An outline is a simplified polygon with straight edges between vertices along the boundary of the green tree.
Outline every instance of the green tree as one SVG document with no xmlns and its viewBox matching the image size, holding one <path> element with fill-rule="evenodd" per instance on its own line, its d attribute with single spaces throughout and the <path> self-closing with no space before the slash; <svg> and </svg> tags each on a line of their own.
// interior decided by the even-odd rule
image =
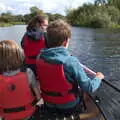
<svg viewBox="0 0 120 120">
<path fill-rule="evenodd" d="M 16 15 L 15 17 L 15 21 L 18 22 L 23 22 L 24 20 L 24 16 L 22 15 Z"/>
<path fill-rule="evenodd" d="M 91 26 L 89 27 L 100 28 L 106 28 L 111 26 L 112 25 L 111 18 L 108 14 L 107 12 L 96 12 L 98 13 L 94 14 L 89 24 Z"/>
<path fill-rule="evenodd" d="M 59 14 L 55 14 L 47 13 L 48 17 L 49 17 L 49 21 L 53 21 L 57 19 L 65 19 L 65 16 Z"/>
<path fill-rule="evenodd" d="M 120 9 L 120 0 L 107 0 L 109 5 L 112 5 Z"/>
<path fill-rule="evenodd" d="M 9 11 L 5 12 L 7 13 L 2 13 L 0 19 L 0 21 L 5 22 L 11 22 L 13 17 L 12 13 Z"/>
<path fill-rule="evenodd" d="M 120 19 L 120 10 L 114 6 L 108 6 L 107 9 L 108 13 L 111 18 L 111 21 L 114 23 L 118 24 L 118 22 Z"/>
<path fill-rule="evenodd" d="M 7 13 L 2 13 L 1 16 L 12 16 L 12 13 L 9 11 L 5 12 Z"/>
<path fill-rule="evenodd" d="M 35 6 L 33 7 L 31 7 L 30 10 L 31 14 L 30 14 L 32 17 L 38 15 L 43 15 L 44 13 L 44 12 Z"/>
<path fill-rule="evenodd" d="M 116 25 L 120 24 L 120 13 L 119 9 L 118 9 L 114 6 L 106 4 L 104 5 L 98 5 L 88 4 L 84 4 L 84 5 L 79 7 L 76 9 L 74 9 L 70 10 L 66 17 L 69 23 L 73 24 L 71 25 L 79 26 L 94 27 L 105 27 L 118 26 Z"/>
<path fill-rule="evenodd" d="M 27 24 L 31 18 L 32 18 L 30 14 L 25 14 L 24 17 L 24 22 Z"/>
</svg>

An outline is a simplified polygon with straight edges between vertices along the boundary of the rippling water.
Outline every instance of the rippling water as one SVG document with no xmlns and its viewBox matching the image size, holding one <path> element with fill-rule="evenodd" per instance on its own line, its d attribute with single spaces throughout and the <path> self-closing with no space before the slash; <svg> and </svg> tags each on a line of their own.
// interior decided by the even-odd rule
<svg viewBox="0 0 120 120">
<path fill-rule="evenodd" d="M 120 88 L 120 63 L 120 36 L 119 29 L 98 29 L 84 28 L 80 28 L 72 27 L 72 40 L 71 38 L 69 49 L 72 55 L 77 56 L 81 62 L 82 63 L 86 65 L 90 68 L 95 71 L 100 71 L 104 73 L 106 77 L 107 80 L 111 80 L 111 83 L 117 87 Z M 119 120 L 119 118 L 120 118 L 118 109 L 120 108 L 118 105 L 120 100 L 117 93 L 107 86 L 103 85 L 103 88 L 98 93 L 99 97 L 100 95 L 101 97 L 104 102 L 103 106 L 105 106 L 104 109 L 106 109 L 108 111 L 108 115 L 110 118 L 112 120 Z M 2 28 L 0 28 L 0 40 L 11 39 L 17 41 L 20 45 L 20 42 L 25 31 L 25 26 L 23 25 L 19 25 L 15 26 Z M 114 110 L 114 112 L 110 112 L 109 110 L 111 105 L 112 105 L 112 110 Z M 114 96 L 112 100 L 111 98 L 111 95 Z M 107 92 L 105 91 L 109 91 L 109 95 Z"/>
<path fill-rule="evenodd" d="M 70 42 L 70 46 L 69 48 L 71 52 L 71 54 L 77 56 L 83 64 L 87 65 L 87 66 L 96 71 L 102 71 L 105 75 L 107 79 L 118 80 L 120 79 L 119 72 L 120 74 L 120 36 L 119 29 L 114 30 L 106 29 L 99 29 L 83 28 L 79 28 L 73 27 L 72 30 L 72 38 Z M 7 39 L 12 39 L 16 41 L 20 44 L 21 39 L 25 31 L 25 25 L 16 25 L 16 26 L 1 28 L 0 29 L 0 40 Z"/>
<path fill-rule="evenodd" d="M 73 33 L 73 34 L 70 47 L 71 53 L 79 58 L 82 63 L 87 65 L 89 67 L 96 71 L 102 71 L 105 75 L 107 79 L 118 80 L 120 79 L 119 72 L 120 74 L 120 35 L 119 30 L 97 29 L 76 28 L 75 28 L 72 29 Z"/>
<path fill-rule="evenodd" d="M 72 30 L 72 38 L 70 42 L 70 46 L 69 48 L 71 52 L 71 54 L 77 56 L 83 64 L 87 65 L 87 66 L 96 71 L 102 71 L 105 75 L 107 79 L 118 80 L 120 79 L 119 72 L 120 74 L 120 36 L 119 29 L 114 30 L 106 29 L 99 29 L 83 28 L 79 28 L 73 27 Z M 0 29 L 0 40 L 7 39 L 12 39 L 16 41 L 20 44 L 21 39 L 25 31 L 25 25 L 16 25 L 16 26 L 1 28 Z"/>
</svg>

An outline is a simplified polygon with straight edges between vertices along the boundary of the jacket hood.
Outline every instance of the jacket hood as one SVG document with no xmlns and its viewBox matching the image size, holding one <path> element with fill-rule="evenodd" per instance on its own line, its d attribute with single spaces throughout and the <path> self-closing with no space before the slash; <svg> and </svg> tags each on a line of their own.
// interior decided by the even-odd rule
<svg viewBox="0 0 120 120">
<path fill-rule="evenodd" d="M 39 40 L 44 36 L 44 32 L 40 31 L 40 29 L 32 29 L 34 30 L 27 31 L 26 34 L 28 36 L 34 40 Z"/>
<path fill-rule="evenodd" d="M 67 57 L 65 57 L 70 55 L 67 49 L 63 47 L 54 47 L 56 48 L 51 48 L 47 49 L 47 48 L 41 51 L 40 58 L 42 58 L 48 61 L 53 62 L 60 63 L 64 63 L 65 62 Z"/>
</svg>

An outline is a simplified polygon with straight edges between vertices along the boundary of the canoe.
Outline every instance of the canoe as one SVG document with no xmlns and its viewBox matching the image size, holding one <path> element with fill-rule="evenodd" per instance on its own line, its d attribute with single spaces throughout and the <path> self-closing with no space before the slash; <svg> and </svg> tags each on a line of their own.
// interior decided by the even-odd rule
<svg viewBox="0 0 120 120">
<path fill-rule="evenodd" d="M 73 115 L 71 114 L 70 116 L 64 117 L 66 116 L 61 117 L 60 115 L 60 117 L 54 114 L 55 115 L 50 114 L 52 115 L 49 114 L 49 117 L 45 116 L 46 118 L 42 119 L 42 117 L 41 118 L 41 120 L 107 120 L 105 117 L 97 104 L 98 101 L 92 98 L 91 95 L 87 94 L 89 93 L 84 93 L 84 101 L 86 108 L 85 112 L 81 113 L 77 115 Z M 43 101 L 41 101 L 37 104 L 40 106 L 44 105 L 43 104 Z M 44 117 L 42 114 L 41 116 L 43 116 Z"/>
<path fill-rule="evenodd" d="M 80 120 L 90 120 L 88 119 L 93 120 L 91 119 L 96 120 L 107 120 L 101 110 L 97 104 L 99 101 L 98 99 L 92 99 L 94 98 L 90 95 L 86 93 L 85 92 L 84 97 L 85 104 L 87 108 L 87 112 L 85 113 L 80 114 L 79 117 L 80 115 Z"/>
<path fill-rule="evenodd" d="M 46 113 L 48 114 L 44 114 L 44 110 L 43 109 L 44 103 L 42 99 L 36 104 L 39 106 L 39 113 L 38 111 L 37 116 L 35 115 L 36 116 L 32 119 L 32 117 L 30 120 L 107 120 L 101 110 L 98 104 L 97 106 L 98 101 L 99 102 L 97 99 L 93 99 L 93 98 L 90 94 L 86 93 L 84 93 L 83 97 L 84 99 L 85 107 L 84 107 L 85 111 L 83 113 L 77 114 L 72 114 L 66 117 L 67 116 L 62 116 L 61 118 L 60 114 L 58 117 L 57 113 L 54 113 L 54 115 L 52 114 Z M 1 117 L 0 119 L 1 120 Z M 85 108 L 86 107 L 86 109 Z"/>
</svg>

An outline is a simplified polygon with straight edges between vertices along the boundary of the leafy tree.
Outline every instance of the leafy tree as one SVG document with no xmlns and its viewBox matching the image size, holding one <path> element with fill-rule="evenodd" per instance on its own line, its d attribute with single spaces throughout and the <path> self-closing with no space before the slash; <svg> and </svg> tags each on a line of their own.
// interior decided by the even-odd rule
<svg viewBox="0 0 120 120">
<path fill-rule="evenodd" d="M 120 0 L 107 0 L 109 5 L 112 5 L 120 9 Z"/>
<path fill-rule="evenodd" d="M 32 18 L 30 14 L 25 14 L 24 16 L 24 20 L 26 24 L 27 24 L 30 19 Z"/>
<path fill-rule="evenodd" d="M 120 10 L 114 6 L 108 6 L 107 9 L 108 13 L 111 18 L 111 21 L 117 24 L 118 24 L 118 22 L 120 19 Z"/>
<path fill-rule="evenodd" d="M 30 19 L 37 15 L 45 15 L 45 13 L 41 10 L 35 6 L 33 7 L 31 7 L 30 10 L 30 14 L 26 14 L 24 15 L 24 19 L 25 23 L 28 23 Z"/>
<path fill-rule="evenodd" d="M 5 12 L 7 13 L 2 13 L 0 19 L 0 21 L 7 22 L 11 22 L 12 21 L 12 17 L 13 17 L 11 12 L 9 11 Z"/>
<path fill-rule="evenodd" d="M 49 21 L 53 21 L 57 19 L 65 19 L 65 16 L 58 14 L 53 14 L 47 13 L 48 17 L 49 17 Z"/>
<path fill-rule="evenodd" d="M 34 6 L 35 7 L 31 7 L 30 9 L 31 15 L 30 13 L 31 17 L 33 17 L 37 15 L 43 15 L 45 13 L 43 11 L 38 8 Z"/>
<path fill-rule="evenodd" d="M 94 27 L 110 27 L 114 25 L 120 24 L 120 13 L 119 8 L 118 10 L 115 6 L 107 5 L 109 4 L 101 5 L 85 4 L 84 5 L 79 7 L 76 9 L 74 9 L 70 10 L 66 17 L 69 23 L 73 24 L 71 25 L 79 26 Z"/>
</svg>

